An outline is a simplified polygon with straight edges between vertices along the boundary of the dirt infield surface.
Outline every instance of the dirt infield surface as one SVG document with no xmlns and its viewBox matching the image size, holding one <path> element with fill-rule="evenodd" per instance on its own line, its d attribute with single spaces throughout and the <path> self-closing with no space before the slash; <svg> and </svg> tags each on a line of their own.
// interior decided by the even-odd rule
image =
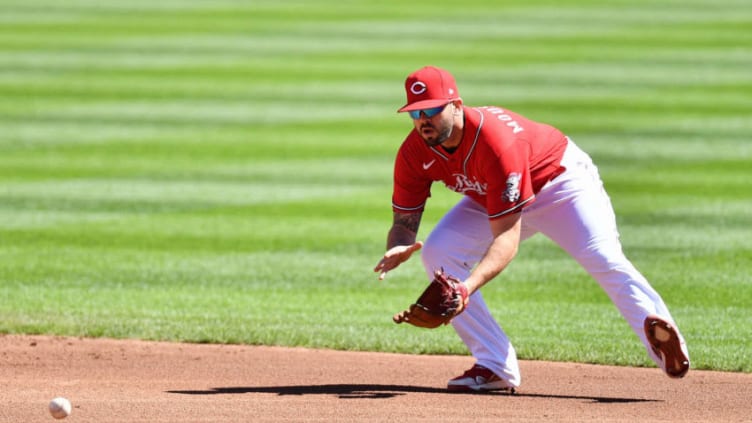
<svg viewBox="0 0 752 423">
<path fill-rule="evenodd" d="M 0 335 L 0 422 L 54 422 L 46 407 L 54 396 L 65 396 L 73 403 L 73 412 L 66 422 L 246 422 L 269 421 L 414 421 L 439 422 L 484 421 L 717 421 L 752 421 L 752 374 L 694 371 L 680 381 L 667 378 L 657 369 L 648 369 L 522 361 L 523 385 L 517 394 L 451 394 L 444 391 L 445 381 L 474 364 L 470 356 L 427 356 L 247 346 L 179 344 L 121 340 Z"/>
</svg>

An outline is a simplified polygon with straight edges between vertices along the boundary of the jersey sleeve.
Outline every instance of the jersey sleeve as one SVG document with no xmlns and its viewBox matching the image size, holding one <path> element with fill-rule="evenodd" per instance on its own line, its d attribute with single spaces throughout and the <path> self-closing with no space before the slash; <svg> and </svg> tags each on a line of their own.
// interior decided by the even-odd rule
<svg viewBox="0 0 752 423">
<path fill-rule="evenodd" d="M 414 213 L 423 211 L 427 200 L 430 196 L 430 189 L 433 181 L 425 176 L 425 172 L 418 172 L 414 164 L 407 158 L 415 156 L 409 154 L 409 145 L 403 144 L 398 153 L 395 161 L 393 186 L 392 207 L 394 212 L 405 213 Z"/>
<path fill-rule="evenodd" d="M 487 154 L 486 170 L 488 185 L 486 205 L 489 219 L 496 219 L 512 213 L 520 212 L 526 206 L 533 202 L 535 198 L 529 163 L 531 154 L 528 143 L 518 142 L 501 151 L 492 150 Z"/>
</svg>

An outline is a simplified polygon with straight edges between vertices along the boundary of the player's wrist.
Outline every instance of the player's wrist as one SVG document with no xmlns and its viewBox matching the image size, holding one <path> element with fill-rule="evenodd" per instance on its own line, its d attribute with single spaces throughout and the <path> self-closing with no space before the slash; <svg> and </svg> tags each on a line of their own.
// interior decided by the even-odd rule
<svg viewBox="0 0 752 423">
<path fill-rule="evenodd" d="M 466 279 L 462 282 L 467 292 L 468 297 L 474 293 L 477 289 L 478 288 L 477 283 L 473 280 L 472 276 Z"/>
</svg>

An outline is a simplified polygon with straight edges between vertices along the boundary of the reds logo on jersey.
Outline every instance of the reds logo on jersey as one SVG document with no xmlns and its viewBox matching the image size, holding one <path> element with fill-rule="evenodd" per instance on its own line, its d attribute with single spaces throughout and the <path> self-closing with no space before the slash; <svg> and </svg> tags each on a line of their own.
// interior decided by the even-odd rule
<svg viewBox="0 0 752 423">
<path fill-rule="evenodd" d="M 453 186 L 445 182 L 445 184 L 449 189 L 459 193 L 465 193 L 471 191 L 476 192 L 480 195 L 486 195 L 487 184 L 482 184 L 476 180 L 472 181 L 464 174 L 455 174 L 451 175 L 455 178 L 455 183 Z"/>
<path fill-rule="evenodd" d="M 506 189 L 503 196 L 508 202 L 513 203 L 520 199 L 520 183 L 522 175 L 519 173 L 514 172 L 510 173 L 506 181 Z"/>
</svg>

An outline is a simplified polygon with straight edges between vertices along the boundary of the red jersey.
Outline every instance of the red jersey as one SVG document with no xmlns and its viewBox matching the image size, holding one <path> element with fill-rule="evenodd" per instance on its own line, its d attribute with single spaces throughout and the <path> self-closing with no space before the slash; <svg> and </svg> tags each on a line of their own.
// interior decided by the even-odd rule
<svg viewBox="0 0 752 423">
<path fill-rule="evenodd" d="M 468 196 L 485 206 L 490 220 L 520 211 L 535 200 L 535 195 L 547 183 L 565 170 L 560 163 L 567 145 L 567 137 L 553 126 L 532 121 L 518 114 L 496 107 L 464 107 L 464 129 L 462 141 L 454 152 L 449 153 L 439 146 L 429 148 L 414 128 L 399 149 L 395 163 L 392 205 L 395 212 L 407 213 L 423 211 L 434 181 L 441 181 L 451 190 Z"/>
</svg>

